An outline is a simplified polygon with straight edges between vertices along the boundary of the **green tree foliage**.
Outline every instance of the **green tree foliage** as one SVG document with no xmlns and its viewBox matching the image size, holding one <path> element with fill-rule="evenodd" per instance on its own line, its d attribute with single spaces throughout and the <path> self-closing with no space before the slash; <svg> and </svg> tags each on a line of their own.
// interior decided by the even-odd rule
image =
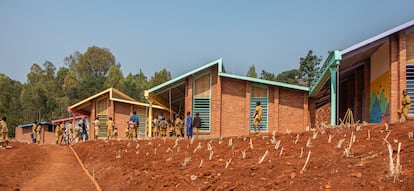
<svg viewBox="0 0 414 191">
<path fill-rule="evenodd" d="M 120 69 L 121 66 L 119 65 L 114 65 L 110 67 L 108 75 L 105 81 L 104 86 L 106 88 L 113 87 L 119 89 L 120 84 L 122 79 L 124 78 L 122 73 Z"/>
<path fill-rule="evenodd" d="M 248 77 L 257 78 L 257 74 L 256 69 L 254 65 L 250 66 L 246 75 Z"/>
<path fill-rule="evenodd" d="M 286 71 L 281 73 L 277 75 L 276 80 L 276 81 L 285 83 L 294 84 L 299 84 L 299 81 L 298 81 L 300 73 L 299 70 L 295 69 L 291 69 L 293 70 Z"/>
<path fill-rule="evenodd" d="M 0 117 L 6 116 L 7 120 L 9 136 L 14 137 L 15 127 L 20 124 L 23 115 L 20 109 L 21 108 L 20 103 L 20 93 L 22 89 L 22 84 L 19 82 L 11 79 L 5 75 L 0 73 Z"/>
<path fill-rule="evenodd" d="M 142 102 L 146 101 L 144 97 L 144 90 L 148 89 L 149 85 L 147 78 L 144 74 L 140 68 L 139 74 L 134 75 L 130 73 L 129 72 L 128 76 L 121 81 L 119 90 L 125 93 L 138 101 Z"/>
<path fill-rule="evenodd" d="M 151 88 L 163 83 L 169 80 L 171 80 L 171 75 L 169 71 L 168 72 L 165 68 L 158 72 L 155 72 L 153 76 L 151 78 L 149 83 Z"/>
<path fill-rule="evenodd" d="M 272 81 L 276 81 L 276 77 L 274 73 L 268 72 L 264 70 L 262 70 L 261 74 L 260 79 L 270 80 Z"/>
<path fill-rule="evenodd" d="M 312 50 L 309 50 L 307 55 L 303 58 L 302 56 L 300 59 L 300 68 L 299 66 L 300 77 L 302 85 L 309 86 L 311 82 L 312 82 L 319 70 L 320 69 L 319 66 L 322 60 L 322 57 L 317 57 L 319 56 L 314 55 Z"/>
</svg>

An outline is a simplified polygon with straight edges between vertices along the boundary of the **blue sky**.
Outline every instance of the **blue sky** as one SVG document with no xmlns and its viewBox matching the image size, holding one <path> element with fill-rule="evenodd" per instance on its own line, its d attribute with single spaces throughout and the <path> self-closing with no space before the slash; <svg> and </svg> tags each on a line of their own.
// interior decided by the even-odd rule
<svg viewBox="0 0 414 191">
<path fill-rule="evenodd" d="M 325 59 L 329 50 L 340 50 L 399 25 L 414 19 L 414 0 L 354 0 L 340 1 L 316 0 L 312 1 L 242 0 L 146 1 L 120 1 L 76 0 L 66 1 L 44 0 L 0 0 L 0 71 L 13 79 L 25 82 L 32 63 L 42 64 L 46 61 L 50 61 L 58 68 L 64 66 L 63 58 L 77 51 L 84 53 L 89 46 L 97 46 L 110 49 L 120 64 L 124 77 L 129 73 L 137 74 L 140 68 L 147 77 L 164 68 L 171 72 L 174 77 L 194 69 L 221 57 L 227 72 L 244 76 L 251 65 L 255 65 L 258 73 L 263 69 L 276 74 L 298 67 L 300 57 L 306 56 L 308 50 L 313 50 L 315 54 Z"/>
</svg>

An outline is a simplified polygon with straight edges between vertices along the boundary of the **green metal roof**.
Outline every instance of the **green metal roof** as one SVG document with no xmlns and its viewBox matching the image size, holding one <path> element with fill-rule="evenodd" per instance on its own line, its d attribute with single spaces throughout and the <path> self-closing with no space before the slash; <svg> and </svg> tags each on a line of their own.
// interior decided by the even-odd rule
<svg viewBox="0 0 414 191">
<path fill-rule="evenodd" d="M 274 81 L 266 80 L 255 78 L 244 76 L 240 76 L 231 74 L 223 73 L 219 73 L 219 76 L 225 77 L 242 80 L 263 84 L 288 88 L 292 89 L 305 91 L 309 91 L 309 89 L 308 87 L 296 85 L 284 83 Z"/>
<path fill-rule="evenodd" d="M 222 72 L 222 58 L 220 58 L 205 65 L 191 71 L 179 76 L 168 81 L 152 88 L 148 90 L 149 93 L 153 92 L 157 90 L 172 84 L 181 80 L 189 76 L 194 74 L 218 64 L 218 67 L 219 73 Z"/>
<path fill-rule="evenodd" d="M 309 91 L 309 88 L 304 86 L 295 85 L 284 83 L 261 79 L 244 76 L 241 76 L 232 74 L 224 73 L 224 70 L 222 62 L 222 58 L 215 60 L 205 65 L 186 73 L 168 81 L 164 83 L 154 87 L 148 90 L 149 93 L 154 92 L 168 86 L 180 81 L 181 80 L 191 75 L 193 75 L 199 72 L 211 67 L 215 65 L 218 65 L 218 75 L 224 77 L 253 82 L 263 84 L 282 87 L 287 88 L 304 91 Z"/>
<path fill-rule="evenodd" d="M 329 69 L 331 66 L 336 64 L 338 60 L 339 61 L 342 60 L 342 56 L 340 52 L 341 51 L 336 50 L 332 52 L 331 52 L 317 75 L 310 85 L 309 90 L 309 96 L 312 97 L 316 96 L 322 88 L 326 82 L 330 79 Z"/>
</svg>

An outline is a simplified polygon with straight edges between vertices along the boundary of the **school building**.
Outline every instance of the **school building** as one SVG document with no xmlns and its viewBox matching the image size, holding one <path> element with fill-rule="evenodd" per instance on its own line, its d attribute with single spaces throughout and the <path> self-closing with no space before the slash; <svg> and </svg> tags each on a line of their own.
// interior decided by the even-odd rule
<svg viewBox="0 0 414 191">
<path fill-rule="evenodd" d="M 253 132 L 252 117 L 256 101 L 260 101 L 264 111 L 261 124 L 263 132 L 302 132 L 309 128 L 327 124 L 335 125 L 340 123 L 346 112 L 350 107 L 355 121 L 374 123 L 387 122 L 392 123 L 398 121 L 397 110 L 401 107 L 402 90 L 407 88 L 409 96 L 414 96 L 414 20 L 412 20 L 368 39 L 355 44 L 345 49 L 332 51 L 328 56 L 315 79 L 309 87 L 299 86 L 226 73 L 222 59 L 216 60 L 144 92 L 149 104 L 150 110 L 153 103 L 160 105 L 174 113 L 184 114 L 189 110 L 193 116 L 198 111 L 202 120 L 201 135 L 214 137 L 248 135 Z M 414 110 L 410 110 L 410 114 L 414 114 Z"/>
<path fill-rule="evenodd" d="M 381 122 L 393 123 L 399 121 L 397 111 L 401 107 L 402 91 L 407 88 L 409 97 L 414 97 L 414 19 L 403 24 L 341 50 L 332 52 L 327 59 L 314 82 L 311 84 L 309 95 L 310 99 L 311 117 L 313 124 L 327 123 L 328 124 L 338 124 L 340 118 L 343 118 L 349 107 L 352 110 L 355 121 L 365 121 L 371 123 L 383 123 Z M 414 110 L 410 109 L 410 115 L 414 114 Z"/>
<path fill-rule="evenodd" d="M 147 127 L 148 109 L 148 104 L 139 102 L 118 90 L 114 88 L 109 88 L 105 90 L 89 97 L 68 107 L 68 111 L 75 115 L 80 115 L 87 116 L 87 123 L 90 124 L 97 118 L 99 119 L 99 132 L 96 132 L 92 125 L 89 125 L 89 136 L 91 140 L 97 133 L 99 137 L 107 137 L 107 131 L 106 122 L 110 116 L 114 122 L 114 127 L 118 129 L 118 138 L 123 138 L 125 135 L 125 130 L 130 117 L 133 113 L 135 111 L 139 118 L 139 126 L 137 134 L 139 138 L 145 137 Z M 156 115 L 165 110 L 165 108 L 155 105 L 154 104 L 152 112 Z M 169 111 L 165 111 L 167 117 Z"/>
</svg>

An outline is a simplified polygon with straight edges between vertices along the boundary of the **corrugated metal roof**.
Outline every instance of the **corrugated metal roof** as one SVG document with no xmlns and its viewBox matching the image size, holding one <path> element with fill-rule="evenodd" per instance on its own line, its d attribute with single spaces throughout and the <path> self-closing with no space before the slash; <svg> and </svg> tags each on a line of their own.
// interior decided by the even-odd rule
<svg viewBox="0 0 414 191">
<path fill-rule="evenodd" d="M 353 45 L 340 51 L 342 55 L 346 54 L 362 47 L 374 42 L 390 35 L 394 33 L 402 30 L 414 25 L 414 20 L 412 20 L 405 23 L 391 29 L 372 37 Z"/>
<path fill-rule="evenodd" d="M 33 125 L 33 123 L 28 123 L 30 124 L 25 124 L 17 126 L 20 128 L 32 127 Z M 41 125 L 52 125 L 52 123 L 50 122 L 40 122 Z"/>
</svg>

